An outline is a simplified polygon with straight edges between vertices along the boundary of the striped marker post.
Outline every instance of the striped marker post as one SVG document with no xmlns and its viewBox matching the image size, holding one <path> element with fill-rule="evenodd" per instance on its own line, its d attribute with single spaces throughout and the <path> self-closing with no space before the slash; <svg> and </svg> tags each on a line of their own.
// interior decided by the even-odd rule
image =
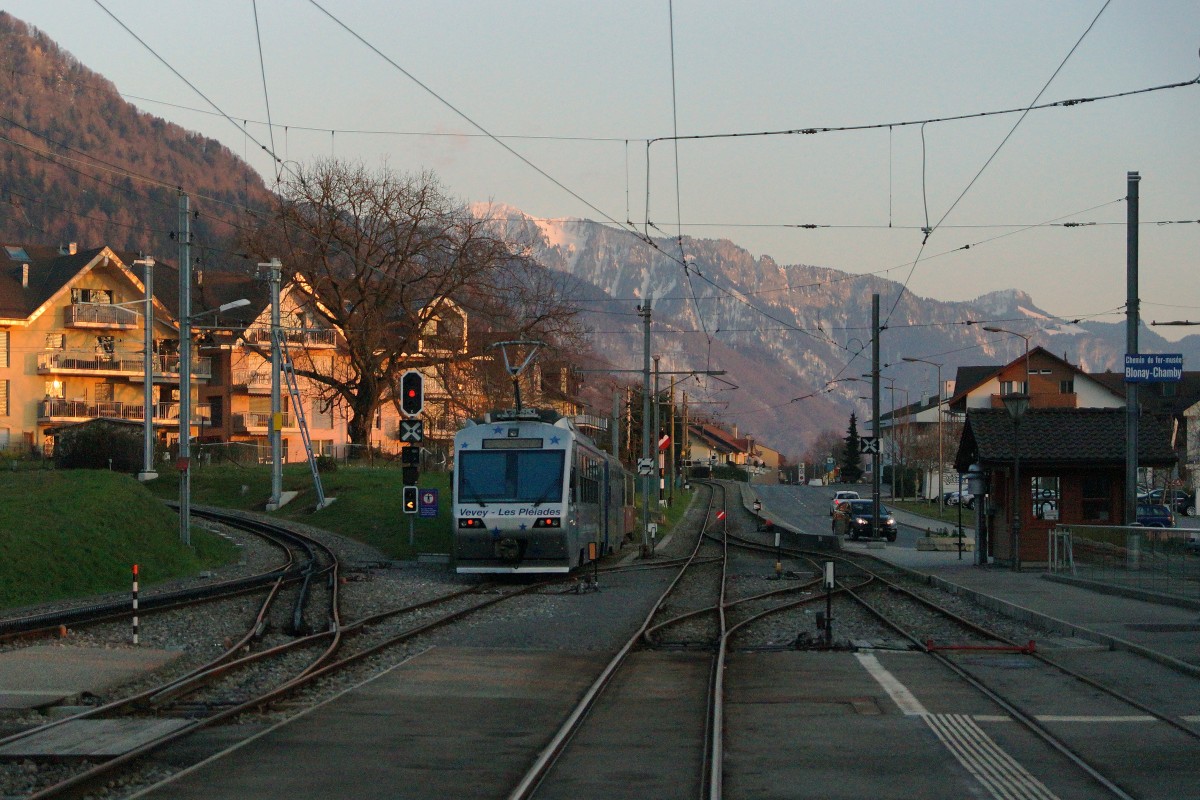
<svg viewBox="0 0 1200 800">
<path fill-rule="evenodd" d="M 132 621 L 132 643 L 136 646 L 139 642 L 138 592 L 138 573 L 139 569 L 137 564 L 134 564 L 132 568 L 133 581 L 132 582 L 132 608 L 133 612 Z"/>
</svg>

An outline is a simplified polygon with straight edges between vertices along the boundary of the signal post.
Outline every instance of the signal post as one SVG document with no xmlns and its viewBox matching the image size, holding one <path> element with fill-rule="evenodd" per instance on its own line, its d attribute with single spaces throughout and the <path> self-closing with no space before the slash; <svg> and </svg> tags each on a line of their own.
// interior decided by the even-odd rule
<svg viewBox="0 0 1200 800">
<path fill-rule="evenodd" d="M 401 377 L 400 385 L 401 393 L 400 407 L 405 416 L 400 423 L 400 438 L 404 446 L 401 453 L 403 484 L 402 493 L 402 511 L 408 517 L 409 539 L 410 547 L 415 543 L 414 518 L 418 511 L 418 486 L 421 443 L 423 439 L 423 422 L 418 418 L 423 410 L 423 374 L 416 369 L 406 371 Z"/>
</svg>

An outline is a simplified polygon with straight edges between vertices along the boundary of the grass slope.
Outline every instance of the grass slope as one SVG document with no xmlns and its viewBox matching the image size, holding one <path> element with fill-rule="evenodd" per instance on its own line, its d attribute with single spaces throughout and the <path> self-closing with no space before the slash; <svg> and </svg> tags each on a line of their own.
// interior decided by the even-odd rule
<svg viewBox="0 0 1200 800">
<path fill-rule="evenodd" d="M 42 470 L 0 473 L 0 607 L 11 607 L 84 595 L 130 590 L 132 565 L 138 563 L 142 585 L 151 585 L 238 558 L 237 547 L 202 530 L 193 530 L 193 551 L 179 544 L 177 516 L 131 476 L 105 471 L 79 470 Z"/>
</svg>

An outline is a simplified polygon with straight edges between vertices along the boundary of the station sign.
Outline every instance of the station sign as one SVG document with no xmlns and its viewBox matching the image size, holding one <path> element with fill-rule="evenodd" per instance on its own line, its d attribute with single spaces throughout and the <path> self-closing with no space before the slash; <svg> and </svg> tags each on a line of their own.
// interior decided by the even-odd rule
<svg viewBox="0 0 1200 800">
<path fill-rule="evenodd" d="M 1129 383 L 1152 383 L 1177 382 L 1182 379 L 1183 367 L 1183 354 L 1127 354 L 1125 356 L 1124 367 L 1125 371 L 1124 382 Z"/>
</svg>

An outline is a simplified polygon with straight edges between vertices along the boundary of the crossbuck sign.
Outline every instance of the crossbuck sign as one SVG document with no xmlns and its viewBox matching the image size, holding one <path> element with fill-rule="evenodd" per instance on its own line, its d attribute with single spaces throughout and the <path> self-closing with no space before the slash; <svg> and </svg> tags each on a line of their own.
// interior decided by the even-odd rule
<svg viewBox="0 0 1200 800">
<path fill-rule="evenodd" d="M 865 437 L 860 437 L 859 454 L 881 454 L 879 437 Z"/>
</svg>

